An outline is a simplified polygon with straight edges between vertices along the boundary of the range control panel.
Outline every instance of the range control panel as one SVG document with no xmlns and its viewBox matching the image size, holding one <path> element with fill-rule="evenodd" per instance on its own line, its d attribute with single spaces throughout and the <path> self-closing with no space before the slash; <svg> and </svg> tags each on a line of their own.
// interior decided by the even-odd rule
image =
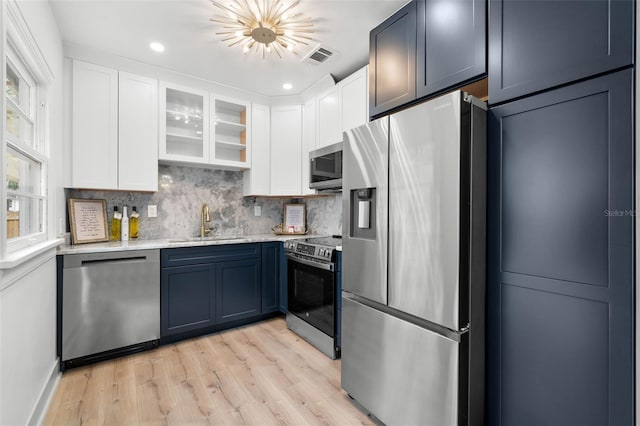
<svg viewBox="0 0 640 426">
<path fill-rule="evenodd" d="M 288 241 L 283 244 L 288 253 L 296 253 L 304 256 L 308 256 L 314 258 L 319 259 L 330 262 L 332 259 L 335 248 L 334 247 L 318 245 L 314 244 L 310 244 L 302 242 Z"/>
</svg>

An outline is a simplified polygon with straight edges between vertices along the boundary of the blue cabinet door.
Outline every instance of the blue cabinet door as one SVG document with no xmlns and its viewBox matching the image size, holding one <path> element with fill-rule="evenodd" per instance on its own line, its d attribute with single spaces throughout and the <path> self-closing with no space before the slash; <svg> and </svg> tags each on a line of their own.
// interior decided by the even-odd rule
<svg viewBox="0 0 640 426">
<path fill-rule="evenodd" d="M 369 85 L 369 114 L 373 117 L 412 101 L 416 98 L 416 2 L 412 1 L 370 32 Z"/>
<path fill-rule="evenodd" d="M 216 278 L 215 282 L 216 294 L 216 320 L 218 324 L 259 315 L 261 308 L 261 262 L 259 257 L 249 259 L 216 264 Z"/>
<path fill-rule="evenodd" d="M 288 265 L 286 256 L 284 252 L 284 245 L 281 245 L 280 250 L 280 255 L 279 262 L 280 266 L 279 289 L 279 298 L 280 312 L 286 314 L 288 310 Z"/>
<path fill-rule="evenodd" d="M 272 243 L 262 243 L 262 271 L 261 275 L 262 285 L 262 314 L 279 311 L 280 256 L 280 252 L 282 248 L 282 243 L 276 242 Z"/>
<path fill-rule="evenodd" d="M 634 43 L 634 0 L 584 0 L 562 1 L 536 0 L 493 0 L 489 9 L 489 103 L 494 104 L 612 70 L 632 64 Z"/>
<path fill-rule="evenodd" d="M 201 265 L 161 268 L 161 336 L 165 336 L 205 328 L 215 324 L 215 289 L 213 285 L 215 267 L 211 265 L 205 264 Z"/>
<path fill-rule="evenodd" d="M 458 86 L 467 81 L 479 78 L 486 73 L 486 9 L 487 0 L 417 0 L 417 52 L 416 57 L 417 97 L 420 98 L 440 92 L 448 88 Z"/>
<path fill-rule="evenodd" d="M 491 108 L 489 116 L 488 295 L 488 423 L 494 425 L 579 425 L 632 425 L 634 417 L 634 209 L 633 72 L 626 70 Z"/>
</svg>

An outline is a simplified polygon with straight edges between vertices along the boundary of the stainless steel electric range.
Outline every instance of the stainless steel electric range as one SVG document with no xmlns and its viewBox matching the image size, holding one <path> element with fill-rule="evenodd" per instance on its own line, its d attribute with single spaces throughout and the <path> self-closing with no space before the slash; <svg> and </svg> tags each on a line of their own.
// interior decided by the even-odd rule
<svg viewBox="0 0 640 426">
<path fill-rule="evenodd" d="M 340 256 L 337 249 L 342 244 L 340 236 L 288 240 L 284 245 L 287 258 L 287 266 L 288 288 L 287 294 L 288 312 L 286 316 L 287 327 L 333 359 L 340 357 L 340 321 L 341 301 Z"/>
</svg>

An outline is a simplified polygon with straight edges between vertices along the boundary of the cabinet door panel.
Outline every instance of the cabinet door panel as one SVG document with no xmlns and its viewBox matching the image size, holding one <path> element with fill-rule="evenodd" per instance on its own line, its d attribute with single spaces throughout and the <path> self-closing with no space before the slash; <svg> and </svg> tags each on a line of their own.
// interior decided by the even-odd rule
<svg viewBox="0 0 640 426">
<path fill-rule="evenodd" d="M 634 2 L 630 0 L 587 0 L 565 1 L 530 0 L 523 1 L 500 0 L 492 2 L 489 14 L 489 101 L 493 104 L 632 64 L 633 56 Z"/>
<path fill-rule="evenodd" d="M 368 67 L 364 67 L 353 74 L 344 80 L 340 82 L 340 101 L 341 121 L 342 127 L 340 133 L 340 141 L 343 141 L 342 132 L 348 130 L 364 125 L 368 122 L 368 89 L 367 85 L 368 73 Z"/>
<path fill-rule="evenodd" d="M 252 104 L 251 127 L 252 132 L 251 143 L 252 158 L 251 163 L 251 169 L 244 172 L 243 193 L 244 196 L 255 195 L 270 195 L 270 173 L 271 169 L 270 158 L 271 145 L 270 138 L 270 116 L 269 105 Z"/>
<path fill-rule="evenodd" d="M 222 323 L 246 318 L 260 314 L 261 303 L 260 258 L 245 260 L 221 263 L 216 265 L 216 277 L 217 323 Z"/>
<path fill-rule="evenodd" d="M 119 152 L 118 170 L 119 178 L 119 189 L 124 190 L 149 191 L 157 191 L 158 187 L 158 84 L 157 80 L 146 78 L 123 72 L 119 72 Z"/>
<path fill-rule="evenodd" d="M 214 265 L 195 265 L 178 267 L 162 268 L 161 279 L 161 335 L 165 336 L 212 326 L 215 322 L 215 306 Z"/>
<path fill-rule="evenodd" d="M 489 210 L 495 213 L 489 216 L 488 349 L 488 392 L 489 424 L 631 424 L 633 420 L 633 359 L 634 219 L 631 215 L 634 203 L 633 164 L 632 71 L 627 70 L 505 104 L 490 110 L 489 135 Z"/>
<path fill-rule="evenodd" d="M 118 189 L 118 72 L 112 69 L 74 60 L 73 62 L 72 105 L 72 186 L 78 188 L 106 189 L 113 190 Z"/>
<path fill-rule="evenodd" d="M 164 82 L 159 82 L 159 139 L 159 160 L 187 163 L 206 164 L 210 162 L 210 128 L 211 122 L 209 112 L 209 93 L 186 87 L 178 86 Z"/>
<path fill-rule="evenodd" d="M 318 97 L 317 106 L 317 133 L 316 148 L 321 148 L 342 140 L 342 136 L 340 114 L 339 94 L 336 86 L 329 90 Z"/>
<path fill-rule="evenodd" d="M 301 187 L 302 195 L 316 194 L 315 190 L 309 188 L 310 180 L 310 167 L 309 152 L 316 149 L 316 114 L 317 106 L 316 99 L 313 99 L 306 103 L 303 108 L 303 117 L 302 130 L 303 134 L 302 139 L 301 177 Z"/>
<path fill-rule="evenodd" d="M 417 5 L 417 94 L 418 98 L 458 85 L 466 81 L 480 76 L 486 72 L 486 0 L 418 0 Z"/>
<path fill-rule="evenodd" d="M 416 3 L 412 1 L 370 32 L 369 87 L 369 114 L 373 117 L 411 101 L 416 98 L 416 61 Z"/>
<path fill-rule="evenodd" d="M 280 252 L 282 247 L 282 243 L 262 243 L 262 274 L 261 278 L 262 282 L 262 313 L 274 312 L 279 310 L 279 300 L 280 260 Z"/>
<path fill-rule="evenodd" d="M 273 107 L 271 111 L 271 195 L 301 195 L 302 169 L 301 165 L 302 157 L 302 110 L 300 105 Z"/>
</svg>

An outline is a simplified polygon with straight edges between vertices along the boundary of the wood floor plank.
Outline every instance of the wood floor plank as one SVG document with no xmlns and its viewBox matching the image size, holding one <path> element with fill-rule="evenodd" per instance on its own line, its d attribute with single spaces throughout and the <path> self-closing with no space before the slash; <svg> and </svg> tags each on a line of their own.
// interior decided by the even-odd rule
<svg viewBox="0 0 640 426">
<path fill-rule="evenodd" d="M 44 425 L 234 425 L 372 425 L 372 420 L 352 403 L 340 386 L 340 361 L 330 359 L 289 330 L 281 317 L 259 323 L 160 347 L 154 350 L 88 366 L 71 369 L 64 373 L 45 419 Z"/>
</svg>

